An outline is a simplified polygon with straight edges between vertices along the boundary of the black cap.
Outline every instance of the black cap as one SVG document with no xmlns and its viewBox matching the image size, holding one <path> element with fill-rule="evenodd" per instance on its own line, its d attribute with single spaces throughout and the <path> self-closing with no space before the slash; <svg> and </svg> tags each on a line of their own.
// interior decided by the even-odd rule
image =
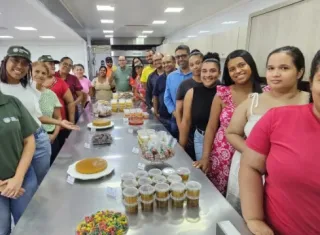
<svg viewBox="0 0 320 235">
<path fill-rule="evenodd" d="M 106 57 L 105 61 L 107 62 L 105 63 L 113 63 L 113 61 L 111 57 Z"/>
</svg>

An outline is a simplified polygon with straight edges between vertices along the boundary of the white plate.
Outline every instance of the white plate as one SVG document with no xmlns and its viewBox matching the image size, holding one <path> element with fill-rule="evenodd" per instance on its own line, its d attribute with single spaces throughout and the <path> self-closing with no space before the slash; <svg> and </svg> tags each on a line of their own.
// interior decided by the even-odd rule
<svg viewBox="0 0 320 235">
<path fill-rule="evenodd" d="M 85 180 L 89 180 L 98 179 L 105 176 L 109 175 L 114 170 L 114 166 L 108 162 L 108 164 L 107 168 L 103 171 L 98 173 L 92 174 L 82 174 L 77 172 L 75 167 L 79 160 L 68 167 L 67 174 L 68 174 L 72 177 L 76 179 Z M 104 159 L 106 160 L 105 157 Z"/>
<path fill-rule="evenodd" d="M 98 130 L 101 129 L 108 129 L 113 127 L 114 126 L 114 122 L 111 121 L 110 125 L 106 126 L 93 126 L 92 122 L 87 125 L 87 127 L 91 129 L 92 128 L 94 128 Z"/>
</svg>

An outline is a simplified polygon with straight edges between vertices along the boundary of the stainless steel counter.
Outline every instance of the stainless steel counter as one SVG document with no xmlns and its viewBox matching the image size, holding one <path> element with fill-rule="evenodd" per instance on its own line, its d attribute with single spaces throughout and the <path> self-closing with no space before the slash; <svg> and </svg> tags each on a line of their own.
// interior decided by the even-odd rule
<svg viewBox="0 0 320 235">
<path fill-rule="evenodd" d="M 123 123 L 122 114 L 113 115 L 111 119 L 116 125 L 110 131 L 114 139 L 113 145 L 100 148 L 88 149 L 84 147 L 89 132 L 86 126 L 93 118 L 90 112 L 86 111 L 81 117 L 78 123 L 82 131 L 71 133 L 60 153 L 30 204 L 14 230 L 12 235 L 70 235 L 75 234 L 75 229 L 78 223 L 87 215 L 106 209 L 124 212 L 124 207 L 120 201 L 106 195 L 106 187 L 120 187 L 120 173 L 127 172 L 136 172 L 138 163 L 146 163 L 140 156 L 132 153 L 133 147 L 137 147 L 136 133 L 129 133 L 128 126 Z M 162 211 L 156 210 L 152 213 L 134 215 L 129 216 L 129 228 L 128 235 L 143 234 L 161 235 L 166 234 L 181 234 L 185 235 L 204 234 L 216 235 L 216 223 L 228 219 L 242 235 L 251 234 L 247 229 L 243 220 L 239 215 L 227 202 L 218 191 L 201 171 L 192 167 L 192 161 L 181 147 L 177 145 L 175 157 L 169 160 L 169 164 L 176 168 L 182 166 L 189 167 L 191 171 L 190 179 L 199 181 L 202 185 L 199 209 L 190 209 Z M 77 181 L 72 185 L 66 182 L 68 166 L 79 159 L 97 156 L 107 156 L 109 162 L 115 166 L 115 170 L 111 175 L 95 181 Z M 160 130 L 165 129 L 158 121 L 149 120 L 145 127 Z"/>
</svg>

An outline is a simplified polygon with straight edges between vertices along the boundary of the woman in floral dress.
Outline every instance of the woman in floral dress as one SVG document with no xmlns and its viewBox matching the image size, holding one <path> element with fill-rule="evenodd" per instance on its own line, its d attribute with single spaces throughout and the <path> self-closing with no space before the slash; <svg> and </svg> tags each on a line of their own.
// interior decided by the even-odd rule
<svg viewBox="0 0 320 235">
<path fill-rule="evenodd" d="M 225 85 L 217 86 L 217 93 L 212 103 L 211 110 L 210 119 L 206 129 L 202 160 L 194 162 L 194 166 L 203 170 L 212 182 L 224 196 L 226 193 L 229 173 L 232 157 L 235 151 L 226 138 L 225 133 L 235 109 L 242 101 L 246 100 L 250 93 L 262 93 L 261 80 L 257 71 L 256 65 L 251 55 L 246 50 L 236 50 L 228 55 L 225 63 L 222 83 Z"/>
</svg>

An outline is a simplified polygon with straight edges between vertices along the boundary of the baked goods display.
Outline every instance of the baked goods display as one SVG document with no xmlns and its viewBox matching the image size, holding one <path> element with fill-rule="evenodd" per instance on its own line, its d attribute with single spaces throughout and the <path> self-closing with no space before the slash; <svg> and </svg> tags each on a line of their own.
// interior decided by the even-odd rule
<svg viewBox="0 0 320 235">
<path fill-rule="evenodd" d="M 105 211 L 99 211 L 93 215 L 87 216 L 84 219 L 80 224 L 78 224 L 76 231 L 76 235 L 97 235 L 101 234 L 106 235 L 123 235 L 127 233 L 129 227 L 128 222 L 127 216 L 121 213 L 107 210 Z"/>
<path fill-rule="evenodd" d="M 119 93 L 118 98 L 119 99 L 132 99 L 134 97 L 132 92 L 122 92 L 124 93 Z"/>
<path fill-rule="evenodd" d="M 107 101 L 102 100 L 98 100 L 93 106 L 93 111 L 95 115 L 96 116 L 103 117 L 107 117 L 112 115 L 112 111 L 111 104 Z"/>
<path fill-rule="evenodd" d="M 83 174 L 93 174 L 98 173 L 104 171 L 107 167 L 108 166 L 107 161 L 101 158 L 88 158 L 78 162 L 75 167 L 77 172 Z"/>
<path fill-rule="evenodd" d="M 108 126 L 111 124 L 111 121 L 107 119 L 96 119 L 92 121 L 93 126 L 99 127 L 103 127 Z"/>
<path fill-rule="evenodd" d="M 112 136 L 110 135 L 112 134 L 106 133 L 96 133 L 98 134 L 94 134 L 92 138 L 92 144 L 95 145 L 102 145 L 111 144 L 113 140 Z"/>
</svg>

